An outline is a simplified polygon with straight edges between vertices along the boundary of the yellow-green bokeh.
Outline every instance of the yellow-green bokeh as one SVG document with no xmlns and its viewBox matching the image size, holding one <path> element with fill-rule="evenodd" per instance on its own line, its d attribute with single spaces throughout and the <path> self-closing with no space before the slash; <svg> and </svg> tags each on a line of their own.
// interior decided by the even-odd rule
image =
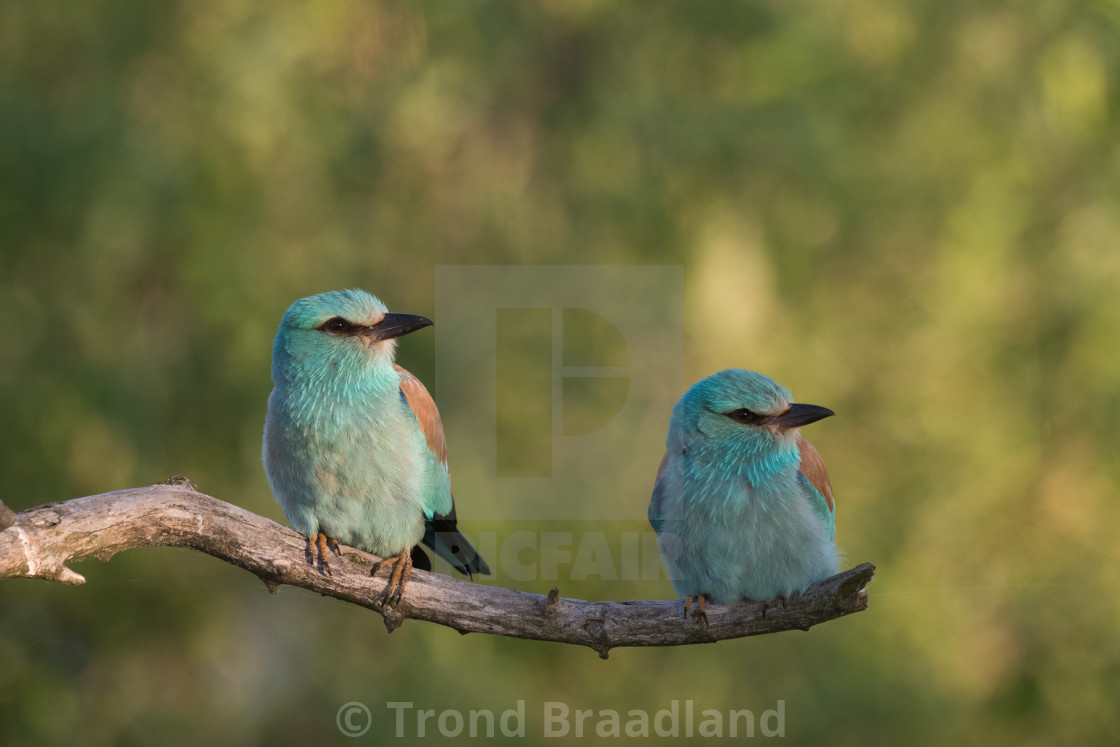
<svg viewBox="0 0 1120 747">
<path fill-rule="evenodd" d="M 184 472 L 210 494 L 280 520 L 258 461 L 273 332 L 292 299 L 327 289 L 365 287 L 397 310 L 431 315 L 436 266 L 471 264 L 683 265 L 686 381 L 735 365 L 761 370 L 839 416 L 811 427 L 836 487 L 838 539 L 850 561 L 878 564 L 869 611 L 812 630 L 698 647 L 616 651 L 605 663 L 588 650 L 471 635 L 411 622 L 389 637 L 372 613 L 285 587 L 274 597 L 250 575 L 193 552 L 155 548 L 79 565 L 86 586 L 0 582 L 0 744 L 342 744 L 334 714 L 348 700 L 367 703 L 376 722 L 361 742 L 380 743 L 393 733 L 389 700 L 435 709 L 507 708 L 528 701 L 528 743 L 540 743 L 539 704 L 559 700 L 575 708 L 655 711 L 680 698 L 714 709 L 786 707 L 786 738 L 808 744 L 1033 744 L 1113 742 L 1120 727 L 1120 543 L 1120 443 L 1120 5 L 1111 1 L 1027 4 L 878 0 L 843 3 L 542 2 L 90 2 L 0 2 L 0 468 L 0 499 L 15 508 L 149 483 Z M 650 473 L 595 496 L 635 522 L 609 531 L 640 531 L 659 453 L 649 453 Z M 668 583 L 591 580 L 561 584 L 561 593 L 619 599 L 672 594 Z M 574 429 L 592 427 L 595 407 L 617 407 L 617 392 L 573 382 L 563 402 Z M 401 343 L 401 362 L 432 384 L 435 337 L 421 333 Z M 590 332 L 587 350 L 565 335 L 562 357 L 593 366 L 610 339 Z M 512 385 L 501 393 L 509 414 L 542 406 Z M 574 519 L 549 531 L 596 531 Z M 474 530 L 522 531 L 492 520 Z"/>
</svg>

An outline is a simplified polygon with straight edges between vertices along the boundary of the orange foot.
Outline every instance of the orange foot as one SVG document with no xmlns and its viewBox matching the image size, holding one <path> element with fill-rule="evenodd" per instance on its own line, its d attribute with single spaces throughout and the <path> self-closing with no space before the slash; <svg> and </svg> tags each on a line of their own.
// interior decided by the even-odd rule
<svg viewBox="0 0 1120 747">
<path fill-rule="evenodd" d="M 328 536 L 324 533 L 316 532 L 307 537 L 306 559 L 309 564 L 316 566 L 320 572 L 326 575 L 332 575 L 328 558 L 328 546 L 336 555 L 341 556 L 338 540 Z"/>
<path fill-rule="evenodd" d="M 766 599 L 764 605 L 762 612 L 762 618 L 765 618 L 767 611 L 773 607 L 774 599 Z M 784 596 L 780 596 L 775 599 L 780 602 L 783 609 L 787 608 L 787 598 Z"/>
<path fill-rule="evenodd" d="M 379 570 L 384 567 L 393 567 L 388 583 L 376 600 L 379 606 L 392 605 L 400 601 L 405 587 L 409 579 L 413 566 L 411 550 L 407 547 L 396 556 L 391 558 L 386 558 L 374 564 L 371 571 L 371 575 L 376 575 Z"/>
<path fill-rule="evenodd" d="M 697 609 L 694 616 L 703 620 L 707 625 L 706 604 L 706 595 L 700 594 L 695 597 L 697 604 Z M 687 618 L 694 598 L 693 596 L 688 596 L 684 602 L 684 617 Z"/>
</svg>

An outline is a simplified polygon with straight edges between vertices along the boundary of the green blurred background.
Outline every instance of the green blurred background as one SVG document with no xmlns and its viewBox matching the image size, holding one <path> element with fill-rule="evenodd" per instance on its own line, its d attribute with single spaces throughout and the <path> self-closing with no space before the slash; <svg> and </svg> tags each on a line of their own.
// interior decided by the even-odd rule
<svg viewBox="0 0 1120 747">
<path fill-rule="evenodd" d="M 811 630 L 687 648 L 615 651 L 606 662 L 587 649 L 471 635 L 413 622 L 389 637 L 375 614 L 289 587 L 272 597 L 253 576 L 195 552 L 148 548 L 78 565 L 85 587 L 14 580 L 0 584 L 0 744 L 374 744 L 394 736 L 389 701 L 413 701 L 417 708 L 502 711 L 526 699 L 528 743 L 541 741 L 540 704 L 559 700 L 575 708 L 655 711 L 687 698 L 699 708 L 766 710 L 784 699 L 786 738 L 804 744 L 1033 744 L 1113 742 L 1120 731 L 1120 565 L 1117 440 L 1120 402 L 1120 7 L 1115 0 L 1033 3 L 883 0 L 731 3 L 501 2 L 5 2 L 0 3 L 0 440 L 0 498 L 14 509 L 188 475 L 210 494 L 282 521 L 258 462 L 273 332 L 292 299 L 324 290 L 363 286 L 400 311 L 434 314 L 436 268 L 447 265 L 647 264 L 683 267 L 684 371 L 665 371 L 676 387 L 730 365 L 758 369 L 840 415 L 810 432 L 829 465 L 838 500 L 838 539 L 850 562 L 876 563 L 870 610 Z M 640 532 L 659 451 L 643 445 L 647 476 L 583 475 L 628 529 Z M 561 592 L 592 599 L 671 598 L 668 582 L 570 581 L 560 568 Z M 433 387 L 436 337 L 422 332 L 402 342 L 400 360 Z M 484 515 L 487 499 L 456 485 L 466 528 L 497 533 L 526 529 Z M 368 704 L 375 723 L 360 741 L 341 736 L 334 716 L 348 700 Z M 593 411 L 618 392 L 575 392 L 574 411 Z M 549 528 L 587 531 L 578 514 Z M 493 581 L 540 592 L 554 583 Z M 668 411 L 650 415 L 656 445 Z M 503 407 L 517 409 L 519 391 L 507 390 Z"/>
</svg>

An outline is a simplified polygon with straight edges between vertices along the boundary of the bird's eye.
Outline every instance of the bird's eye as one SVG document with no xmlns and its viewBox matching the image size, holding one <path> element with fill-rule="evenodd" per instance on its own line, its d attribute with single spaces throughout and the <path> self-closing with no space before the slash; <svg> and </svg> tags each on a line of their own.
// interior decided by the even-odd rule
<svg viewBox="0 0 1120 747">
<path fill-rule="evenodd" d="M 320 327 L 320 329 L 328 332 L 339 333 L 345 333 L 353 326 L 347 321 L 340 317 L 334 317 L 324 322 Z"/>
<path fill-rule="evenodd" d="M 757 425 L 761 424 L 765 421 L 766 416 L 760 414 L 744 408 L 740 408 L 725 413 L 726 416 L 737 422 L 747 425 Z"/>
</svg>

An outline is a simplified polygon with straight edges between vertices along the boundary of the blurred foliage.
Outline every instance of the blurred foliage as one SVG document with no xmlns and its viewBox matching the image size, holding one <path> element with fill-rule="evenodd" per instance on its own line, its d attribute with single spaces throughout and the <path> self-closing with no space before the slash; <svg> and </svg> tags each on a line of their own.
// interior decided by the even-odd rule
<svg viewBox="0 0 1120 747">
<path fill-rule="evenodd" d="M 1120 2 L 1106 0 L 1036 3 L 877 0 L 733 3 L 505 2 L 22 2 L 0 1 L 0 354 L 0 498 L 15 509 L 189 474 L 208 493 L 279 519 L 258 460 L 274 325 L 291 299 L 333 288 L 366 287 L 401 312 L 432 313 L 434 268 L 448 264 L 683 264 L 686 381 L 732 365 L 758 369 L 841 415 L 812 428 L 838 493 L 838 539 L 851 560 L 878 564 L 870 611 L 814 630 L 685 649 L 616 651 L 606 663 L 583 649 L 474 636 L 412 622 L 389 638 L 373 614 L 285 587 L 275 598 L 247 574 L 195 553 L 151 548 L 77 566 L 90 582 L 79 589 L 34 582 L 0 583 L 0 740 L 2 744 L 308 744 L 346 742 L 334 725 L 338 706 L 353 699 L 370 705 L 376 723 L 363 740 L 376 744 L 393 734 L 388 701 L 414 701 L 417 708 L 502 710 L 527 700 L 529 742 L 539 741 L 539 704 L 559 700 L 574 708 L 660 710 L 676 697 L 713 709 L 786 707 L 787 737 L 816 744 L 1032 744 L 1112 742 L 1120 728 L 1120 679 L 1117 425 L 1120 418 Z M 648 453 L 649 474 L 598 494 L 640 531 L 659 453 Z M 671 597 L 669 584 L 567 583 L 561 568 L 561 592 L 600 598 Z M 400 346 L 403 364 L 433 381 L 433 336 L 418 334 Z"/>
</svg>

